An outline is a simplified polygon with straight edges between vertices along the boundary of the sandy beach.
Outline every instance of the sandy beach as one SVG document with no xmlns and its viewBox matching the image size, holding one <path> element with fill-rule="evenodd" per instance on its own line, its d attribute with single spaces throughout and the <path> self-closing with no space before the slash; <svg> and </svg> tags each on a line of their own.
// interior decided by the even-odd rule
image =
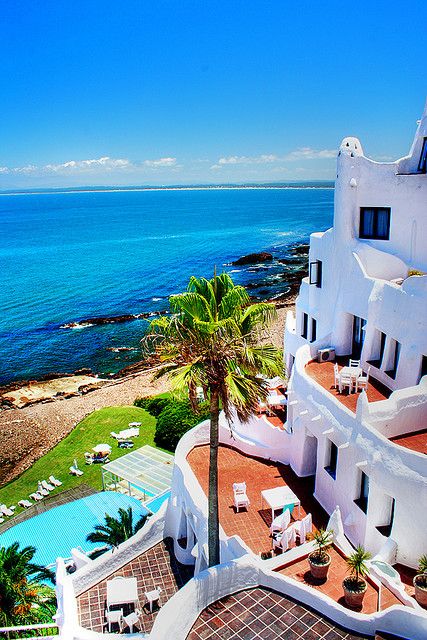
<svg viewBox="0 0 427 640">
<path fill-rule="evenodd" d="M 66 398 L 59 397 L 47 402 L 41 402 L 20 408 L 9 409 L 0 411 L 0 440 L 2 444 L 0 452 L 0 485 L 7 483 L 22 473 L 60 441 L 86 416 L 95 410 L 108 406 L 123 405 L 132 405 L 137 397 L 162 393 L 169 389 L 167 379 L 153 380 L 154 368 L 122 378 L 110 381 L 103 386 L 86 394 Z M 283 336 L 286 312 L 294 307 L 294 296 L 279 306 L 277 320 L 271 328 L 267 339 L 279 347 L 283 347 Z"/>
</svg>

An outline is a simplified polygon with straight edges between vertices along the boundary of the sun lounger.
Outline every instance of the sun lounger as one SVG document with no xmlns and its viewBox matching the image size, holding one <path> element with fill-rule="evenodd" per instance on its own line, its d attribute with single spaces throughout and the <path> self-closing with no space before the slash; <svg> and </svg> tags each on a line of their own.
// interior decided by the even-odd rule
<svg viewBox="0 0 427 640">
<path fill-rule="evenodd" d="M 3 515 L 8 516 L 8 517 L 13 516 L 13 510 L 9 508 L 7 508 L 5 504 L 1 504 L 0 507 L 0 511 Z"/>
<path fill-rule="evenodd" d="M 4 521 L 4 518 L 0 517 L 0 523 L 1 525 Z"/>
<path fill-rule="evenodd" d="M 51 490 L 52 492 L 55 488 L 53 485 L 48 483 L 47 481 L 43 480 L 41 483 L 43 488 L 50 492 Z"/>
<path fill-rule="evenodd" d="M 18 505 L 23 507 L 24 508 L 28 508 L 32 506 L 32 503 L 29 501 L 25 499 L 18 502 Z"/>
<path fill-rule="evenodd" d="M 118 440 L 122 438 L 121 437 L 120 433 L 112 432 L 110 432 L 110 436 Z"/>
<path fill-rule="evenodd" d="M 50 476 L 49 477 L 49 482 L 56 487 L 58 487 L 62 485 L 63 484 L 62 481 L 61 481 L 57 479 L 52 475 Z"/>
<path fill-rule="evenodd" d="M 74 466 L 71 466 L 69 469 L 71 474 L 77 476 L 82 476 L 84 472 Z"/>
<path fill-rule="evenodd" d="M 40 482 L 37 491 L 39 493 L 43 496 L 45 497 L 49 495 L 49 491 L 43 487 L 43 486 Z"/>
<path fill-rule="evenodd" d="M 34 500 L 37 501 L 43 500 L 43 496 L 37 492 L 35 492 L 31 494 L 30 493 L 29 497 Z"/>
</svg>

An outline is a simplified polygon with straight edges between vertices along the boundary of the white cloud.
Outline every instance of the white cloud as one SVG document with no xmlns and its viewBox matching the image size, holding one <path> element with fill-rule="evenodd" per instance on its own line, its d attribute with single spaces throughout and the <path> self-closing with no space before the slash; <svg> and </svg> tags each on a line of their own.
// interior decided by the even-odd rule
<svg viewBox="0 0 427 640">
<path fill-rule="evenodd" d="M 217 162 L 211 166 L 211 169 L 216 171 L 227 165 L 229 166 L 244 165 L 253 165 L 274 164 L 279 162 L 301 160 L 328 159 L 336 157 L 336 150 L 325 149 L 319 150 L 312 149 L 311 147 L 301 147 L 283 156 L 279 156 L 275 154 L 262 154 L 258 156 L 240 156 L 236 155 L 219 158 Z"/>
<path fill-rule="evenodd" d="M 233 156 L 223 157 L 218 160 L 217 164 L 220 165 L 253 164 L 263 164 L 275 162 L 279 160 L 278 156 L 271 154 L 264 154 L 257 156 Z"/>
<path fill-rule="evenodd" d="M 167 168 L 179 168 L 176 158 L 168 157 L 134 163 L 127 159 L 121 158 L 112 158 L 108 156 L 104 156 L 99 158 L 80 160 L 71 160 L 57 164 L 51 163 L 39 166 L 31 164 L 20 167 L 0 167 L 0 174 L 20 174 L 44 176 L 45 175 L 62 175 L 66 176 L 84 174 L 96 174 L 113 172 L 144 172 L 148 169 Z"/>
<path fill-rule="evenodd" d="M 43 172 L 53 173 L 88 172 L 96 171 L 102 169 L 107 171 L 119 169 L 126 169 L 133 168 L 134 165 L 127 159 L 115 159 L 108 156 L 105 156 L 97 159 L 79 160 L 72 160 L 59 164 L 48 164 L 41 168 Z"/>
<path fill-rule="evenodd" d="M 166 157 L 155 160 L 145 160 L 143 163 L 144 166 L 149 167 L 155 168 L 160 167 L 172 167 L 176 166 L 177 161 L 176 158 L 169 157 Z"/>
<path fill-rule="evenodd" d="M 337 151 L 332 149 L 315 150 L 310 147 L 302 147 L 287 154 L 284 159 L 289 160 L 296 160 L 305 159 L 309 160 L 316 159 L 326 159 L 335 158 L 337 154 Z"/>
</svg>

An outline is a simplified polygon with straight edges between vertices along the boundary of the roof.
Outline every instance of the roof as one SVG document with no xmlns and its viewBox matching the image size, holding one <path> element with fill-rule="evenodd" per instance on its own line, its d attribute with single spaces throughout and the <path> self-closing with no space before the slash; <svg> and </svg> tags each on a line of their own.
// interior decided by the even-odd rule
<svg viewBox="0 0 427 640">
<path fill-rule="evenodd" d="M 111 473 L 139 487 L 145 488 L 149 492 L 156 496 L 162 493 L 171 487 L 174 456 L 148 445 L 142 447 L 104 465 L 103 470 Z"/>
</svg>

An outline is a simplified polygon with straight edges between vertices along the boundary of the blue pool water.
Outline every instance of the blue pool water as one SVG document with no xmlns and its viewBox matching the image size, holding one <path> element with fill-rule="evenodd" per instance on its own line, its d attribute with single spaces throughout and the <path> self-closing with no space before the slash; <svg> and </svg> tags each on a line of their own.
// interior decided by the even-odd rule
<svg viewBox="0 0 427 640">
<path fill-rule="evenodd" d="M 238 284 L 248 285 L 253 296 L 261 297 L 286 292 L 286 268 L 277 261 L 257 268 L 234 266 L 230 263 L 246 253 L 268 250 L 278 259 L 286 258 L 287 248 L 294 243 L 308 240 L 309 234 L 332 226 L 334 190 L 321 188 L 297 189 L 146 191 L 142 192 L 42 193 L 0 196 L 0 226 L 2 230 L 2 243 L 0 247 L 0 272 L 3 280 L 0 290 L 0 383 L 16 380 L 37 378 L 48 372 L 70 372 L 86 365 L 104 376 L 140 359 L 140 340 L 148 323 L 142 319 L 130 322 L 97 325 L 79 329 L 60 329 L 64 324 L 96 317 L 104 317 L 164 310 L 168 307 L 168 296 L 185 288 L 191 275 L 212 277 L 214 265 L 229 272 Z"/>
<path fill-rule="evenodd" d="M 116 516 L 120 507 L 126 509 L 131 505 L 135 521 L 148 512 L 137 499 L 110 491 L 99 493 L 56 507 L 16 525 L 0 535 L 0 546 L 8 546 L 17 540 L 22 547 L 30 545 L 36 548 L 34 562 L 46 566 L 54 563 L 57 557 L 69 558 L 71 548 L 81 546 L 84 551 L 88 551 L 100 545 L 86 542 L 86 535 L 93 531 L 95 524 L 103 524 L 106 513 Z"/>
<path fill-rule="evenodd" d="M 157 513 L 157 512 L 165 501 L 170 497 L 171 493 L 169 490 L 161 495 L 147 502 L 145 502 L 146 507 L 152 511 L 153 513 Z"/>
</svg>

